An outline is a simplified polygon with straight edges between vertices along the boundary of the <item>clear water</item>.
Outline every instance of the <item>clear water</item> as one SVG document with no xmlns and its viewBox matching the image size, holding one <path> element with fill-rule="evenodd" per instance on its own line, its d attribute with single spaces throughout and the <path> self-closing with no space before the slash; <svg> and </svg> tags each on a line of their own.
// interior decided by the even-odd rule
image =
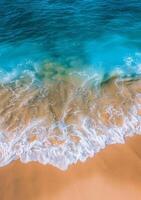
<svg viewBox="0 0 141 200">
<path fill-rule="evenodd" d="M 62 64 L 66 67 L 78 67 L 86 69 L 87 68 L 91 68 L 96 72 L 109 74 L 118 68 L 130 75 L 133 73 L 139 73 L 137 62 L 140 63 L 141 43 L 141 19 L 141 5 L 140 1 L 134 0 L 120 0 L 115 2 L 114 0 L 83 0 L 56 1 L 48 0 L 33 1 L 25 0 L 10 1 L 0 0 L 0 70 L 3 72 L 13 72 L 19 74 L 25 69 L 36 70 L 36 66 L 46 60 L 50 60 Z"/>
<path fill-rule="evenodd" d="M 141 72 L 141 2 L 137 0 L 29 0 L 0 0 L 0 166 L 4 166 L 14 160 L 19 159 L 23 162 L 34 161 L 38 161 L 44 164 L 49 163 L 62 169 L 66 169 L 70 164 L 75 163 L 79 160 L 84 161 L 102 149 L 108 144 L 119 143 L 124 143 L 124 136 L 130 136 L 141 133 L 141 118 L 140 114 L 141 104 L 141 99 L 140 82 L 130 85 L 131 79 L 140 78 Z M 116 90 L 112 81 L 106 86 L 102 86 L 106 92 L 100 96 L 99 93 L 95 93 L 91 85 L 91 79 L 96 85 L 97 81 L 103 82 L 113 75 L 118 76 L 123 79 L 128 77 L 130 81 L 126 83 L 122 85 L 121 80 L 116 79 Z M 79 78 L 74 75 L 84 75 L 83 84 L 79 85 Z M 106 121 L 105 116 L 110 116 L 110 123 Z M 53 77 L 57 77 L 54 82 L 50 82 Z M 73 73 L 74 79 L 71 78 Z M 102 89 L 98 87 L 95 89 Z"/>
</svg>

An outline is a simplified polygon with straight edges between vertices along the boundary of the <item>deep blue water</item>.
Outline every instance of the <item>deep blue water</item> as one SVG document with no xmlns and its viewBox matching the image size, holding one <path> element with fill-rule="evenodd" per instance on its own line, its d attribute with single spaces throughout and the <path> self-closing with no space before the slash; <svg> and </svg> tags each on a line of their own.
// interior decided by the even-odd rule
<svg viewBox="0 0 141 200">
<path fill-rule="evenodd" d="M 140 62 L 141 64 L 141 2 L 138 0 L 82 0 L 1 0 L 0 3 L 0 68 L 1 80 L 5 80 L 5 77 L 8 72 L 8 81 L 12 80 L 12 77 L 18 76 L 23 70 L 27 69 L 33 71 L 38 67 L 40 68 L 42 62 L 52 61 L 61 64 L 65 67 L 68 67 L 84 69 L 91 68 L 94 72 L 111 74 L 115 70 L 121 70 L 128 75 L 135 73 L 137 74 L 141 72 Z"/>
</svg>

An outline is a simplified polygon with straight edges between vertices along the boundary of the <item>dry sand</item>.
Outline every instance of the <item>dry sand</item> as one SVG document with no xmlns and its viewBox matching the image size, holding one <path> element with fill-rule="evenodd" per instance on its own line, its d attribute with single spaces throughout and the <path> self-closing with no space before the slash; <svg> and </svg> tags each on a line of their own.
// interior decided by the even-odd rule
<svg viewBox="0 0 141 200">
<path fill-rule="evenodd" d="M 63 172 L 58 169 L 51 166 L 45 166 L 35 163 L 21 164 L 18 160 L 5 167 L 0 169 L 0 199 L 3 200 L 73 200 L 71 199 L 78 200 L 141 200 L 141 136 L 135 136 L 129 139 L 128 137 L 126 144 L 114 145 L 109 146 L 101 152 L 97 154 L 94 158 L 88 160 L 84 163 L 79 163 L 70 167 L 67 171 Z"/>
</svg>

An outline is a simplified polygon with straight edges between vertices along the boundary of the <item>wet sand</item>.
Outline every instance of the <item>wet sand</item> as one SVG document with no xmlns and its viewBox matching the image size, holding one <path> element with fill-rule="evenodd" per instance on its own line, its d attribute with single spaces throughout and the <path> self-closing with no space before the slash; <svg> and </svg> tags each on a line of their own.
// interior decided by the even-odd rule
<svg viewBox="0 0 141 200">
<path fill-rule="evenodd" d="M 0 169 L 0 199 L 5 200 L 67 200 L 73 200 L 71 199 L 80 200 L 126 200 L 141 200 L 141 136 L 135 136 L 127 139 L 126 144 L 121 144 L 111 145 L 99 153 L 93 158 L 88 160 L 84 163 L 79 163 L 75 165 L 70 166 L 67 171 L 62 171 L 58 169 L 51 166 L 46 166 L 36 163 L 22 164 L 18 161 L 16 161 L 7 166 Z"/>
<path fill-rule="evenodd" d="M 10 163 L 11 161 L 20 159 L 22 162 L 27 163 L 31 161 L 37 161 L 43 164 L 50 164 L 59 168 L 59 169 L 66 170 L 68 166 L 79 161 L 85 161 L 88 157 L 92 157 L 98 152 L 103 149 L 108 145 L 112 144 L 123 143 L 127 136 L 132 136 L 136 134 L 140 134 L 141 128 L 141 79 L 133 80 L 129 77 L 122 79 L 119 77 L 113 77 L 103 82 L 96 86 L 94 83 L 95 79 L 91 78 L 80 80 L 78 76 L 70 75 L 64 77 L 64 78 L 46 81 L 42 86 L 30 85 L 26 77 L 10 85 L 1 85 L 0 90 L 0 168 Z"/>
</svg>

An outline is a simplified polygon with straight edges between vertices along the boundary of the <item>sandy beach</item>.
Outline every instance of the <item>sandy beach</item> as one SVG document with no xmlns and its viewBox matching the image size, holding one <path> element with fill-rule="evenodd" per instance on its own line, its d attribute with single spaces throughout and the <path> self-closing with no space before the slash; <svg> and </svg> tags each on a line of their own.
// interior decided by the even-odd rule
<svg viewBox="0 0 141 200">
<path fill-rule="evenodd" d="M 0 187 L 0 200 L 73 200 L 141 200 L 141 144 L 140 128 L 141 104 L 141 84 L 140 80 L 131 81 L 130 79 L 120 80 L 113 77 L 101 86 L 100 93 L 96 93 L 90 83 L 83 85 L 81 81 L 78 85 L 71 79 L 65 83 L 61 81 L 46 86 L 40 90 L 32 87 L 31 90 L 26 88 L 27 84 L 23 85 L 0 88 L 1 101 L 0 104 L 1 130 L 4 130 L 4 134 L 1 133 L 1 150 Z M 63 120 L 68 132 L 66 136 L 62 125 L 60 125 Z M 43 123 L 31 123 L 35 120 L 39 122 L 44 119 Z M 91 120 L 85 120 L 87 115 Z M 114 144 L 117 143 L 124 143 L 124 139 L 126 144 Z M 96 131 L 95 135 L 92 130 Z M 44 90 L 48 87 L 48 91 Z"/>
<path fill-rule="evenodd" d="M 80 163 L 73 165 L 66 171 L 62 171 L 58 169 L 51 166 L 47 166 L 41 165 L 36 163 L 22 164 L 18 161 L 14 162 L 7 166 L 0 169 L 0 199 L 5 200 L 65 200 L 73 200 L 71 199 L 80 200 L 94 200 L 140 200 L 141 198 L 141 136 L 135 136 L 127 139 L 126 144 L 120 144 L 108 146 L 108 147 L 99 153 L 93 158 L 88 160 L 84 163 Z"/>
</svg>

